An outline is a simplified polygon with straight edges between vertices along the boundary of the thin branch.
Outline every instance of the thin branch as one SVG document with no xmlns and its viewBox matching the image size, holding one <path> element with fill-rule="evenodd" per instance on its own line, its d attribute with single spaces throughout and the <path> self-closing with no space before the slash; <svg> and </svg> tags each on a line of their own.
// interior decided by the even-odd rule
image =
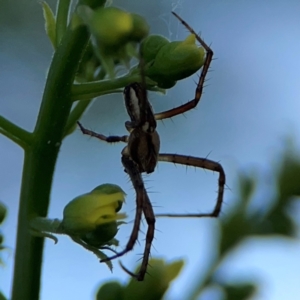
<svg viewBox="0 0 300 300">
<path fill-rule="evenodd" d="M 2 116 L 0 116 L 0 133 L 1 133 L 16 143 L 20 146 L 25 149 L 25 147 L 31 144 L 32 140 L 32 133 L 29 132 L 16 125 Z"/>
</svg>

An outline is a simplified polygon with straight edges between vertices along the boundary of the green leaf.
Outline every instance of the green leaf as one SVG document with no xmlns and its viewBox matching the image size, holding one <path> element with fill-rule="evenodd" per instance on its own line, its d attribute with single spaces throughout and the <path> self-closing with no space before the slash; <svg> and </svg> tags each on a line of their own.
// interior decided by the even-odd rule
<svg viewBox="0 0 300 300">
<path fill-rule="evenodd" d="M 118 247 L 119 245 L 119 241 L 115 238 L 113 238 L 105 244 L 109 245 L 107 246 L 113 246 Z M 117 221 L 117 226 L 119 226 L 118 222 Z"/>
<path fill-rule="evenodd" d="M 96 300 L 123 300 L 124 298 L 124 289 L 119 282 L 115 281 L 111 281 L 113 282 L 109 282 L 100 287 L 100 288 L 97 293 Z"/>
<path fill-rule="evenodd" d="M 265 222 L 271 234 L 279 234 L 284 236 L 291 237 L 295 236 L 297 231 L 297 226 L 289 213 L 291 207 L 291 203 L 296 199 L 300 200 L 299 199 L 300 193 L 300 158 L 295 150 L 291 144 L 285 151 L 281 160 L 280 165 L 277 172 L 276 184 L 277 188 L 277 196 L 273 203 L 272 207 L 267 214 Z"/>
<path fill-rule="evenodd" d="M 278 178 L 278 183 L 280 198 L 282 205 L 285 205 L 284 202 L 289 200 L 290 197 L 295 196 L 300 196 L 300 158 L 291 150 L 287 150 L 285 154 L 279 171 Z"/>
<path fill-rule="evenodd" d="M 6 214 L 6 208 L 0 201 L 0 224 L 4 221 Z"/>
<path fill-rule="evenodd" d="M 289 215 L 287 215 L 284 211 L 276 209 L 270 214 L 269 214 L 267 219 L 265 222 L 268 226 L 269 230 L 268 234 L 272 234 L 281 235 L 288 237 L 294 237 L 297 231 L 296 225 Z M 260 226 L 261 227 L 264 225 Z"/>
<path fill-rule="evenodd" d="M 178 260 L 168 265 L 165 271 L 165 278 L 166 282 L 170 282 L 176 278 L 179 274 L 184 264 L 184 261 L 182 260 Z"/>
<path fill-rule="evenodd" d="M 251 175 L 241 173 L 239 176 L 239 192 L 240 196 L 243 200 L 243 202 L 246 206 L 250 201 L 252 196 L 256 188 L 256 181 L 254 176 L 249 176 Z"/>
<path fill-rule="evenodd" d="M 0 300 L 7 300 L 7 298 L 3 295 L 1 291 L 0 292 Z"/>
<path fill-rule="evenodd" d="M 235 247 L 247 237 L 251 231 L 251 224 L 246 218 L 242 211 L 238 210 L 237 210 L 235 215 L 232 215 L 222 223 L 221 228 L 221 239 L 219 248 L 220 250 L 220 255 L 222 255 Z"/>
<path fill-rule="evenodd" d="M 97 256 L 102 260 L 107 259 L 108 257 L 105 253 L 100 250 L 99 251 Z M 107 265 L 111 272 L 112 272 L 113 268 L 112 262 L 109 260 L 107 261 L 103 262 Z"/>
<path fill-rule="evenodd" d="M 44 1 L 40 4 L 42 4 L 43 11 L 43 15 L 45 20 L 45 27 L 46 33 L 48 36 L 51 42 L 54 49 L 56 49 L 56 22 L 54 14 L 49 5 Z"/>
<path fill-rule="evenodd" d="M 245 283 L 241 284 L 231 285 L 226 285 L 223 287 L 225 295 L 224 300 L 237 300 L 250 299 L 250 297 L 254 295 L 256 291 L 256 287 L 255 284 L 251 283 Z"/>
</svg>

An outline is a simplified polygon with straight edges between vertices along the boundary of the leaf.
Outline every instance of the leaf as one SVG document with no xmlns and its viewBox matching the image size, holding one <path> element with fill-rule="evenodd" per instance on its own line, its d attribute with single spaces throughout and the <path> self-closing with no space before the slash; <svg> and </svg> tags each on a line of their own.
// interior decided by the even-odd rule
<svg viewBox="0 0 300 300">
<path fill-rule="evenodd" d="M 99 250 L 98 250 L 97 254 L 98 258 L 102 259 L 100 260 L 106 259 L 109 257 L 103 252 Z M 107 265 L 111 272 L 112 272 L 113 268 L 112 262 L 109 260 L 107 261 L 103 262 Z"/>
<path fill-rule="evenodd" d="M 101 286 L 97 293 L 96 298 L 96 300 L 123 300 L 124 298 L 124 289 L 119 282 L 115 281 L 111 281 L 113 282 L 109 282 Z"/>
<path fill-rule="evenodd" d="M 223 288 L 225 295 L 224 300 L 239 300 L 248 299 L 252 296 L 253 296 L 256 291 L 256 287 L 255 284 L 251 283 L 242 283 L 244 284 L 229 285 L 225 285 Z"/>
<path fill-rule="evenodd" d="M 184 265 L 184 261 L 182 260 L 177 260 L 179 261 L 174 261 L 174 262 L 168 265 L 165 271 L 165 276 L 164 276 L 166 281 L 169 282 L 170 282 L 176 278 L 179 274 L 181 270 Z"/>
<path fill-rule="evenodd" d="M 6 210 L 7 212 L 6 208 L 3 203 L 0 202 L 0 224 L 4 221 L 6 214 Z"/>
<path fill-rule="evenodd" d="M 297 199 L 299 200 L 300 192 L 300 158 L 295 149 L 291 146 L 284 151 L 276 176 L 277 197 L 274 199 L 272 208 L 271 208 L 266 217 L 265 224 L 268 225 L 268 228 L 271 234 L 277 234 L 290 237 L 295 237 L 297 230 L 297 226 L 290 213 L 291 209 L 291 205 L 294 200 Z"/>
<path fill-rule="evenodd" d="M 119 245 L 119 241 L 115 238 L 112 239 L 108 242 L 107 243 L 108 246 L 114 246 L 118 247 Z"/>
<path fill-rule="evenodd" d="M 278 177 L 278 184 L 280 196 L 283 198 L 288 198 L 292 196 L 300 196 L 300 158 L 295 153 L 295 149 L 294 151 L 290 149 L 286 151 L 283 158 L 279 172 Z"/>
<path fill-rule="evenodd" d="M 46 33 L 50 40 L 54 49 L 56 49 L 56 22 L 54 14 L 49 5 L 44 1 L 42 2 L 41 2 L 43 10 L 43 14 L 45 21 L 45 29 Z"/>
<path fill-rule="evenodd" d="M 239 245 L 244 239 L 248 237 L 251 230 L 251 225 L 245 216 L 244 211 L 237 210 L 235 215 L 232 215 L 221 223 L 221 238 L 219 246 L 220 255 L 224 255 L 225 253 Z"/>
<path fill-rule="evenodd" d="M 7 298 L 3 295 L 1 291 L 0 292 L 0 300 L 7 300 Z"/>
<path fill-rule="evenodd" d="M 256 187 L 256 181 L 255 177 L 250 175 L 241 173 L 239 176 L 239 192 L 240 196 L 243 200 L 243 204 L 246 205 L 250 202 L 255 191 Z"/>
</svg>

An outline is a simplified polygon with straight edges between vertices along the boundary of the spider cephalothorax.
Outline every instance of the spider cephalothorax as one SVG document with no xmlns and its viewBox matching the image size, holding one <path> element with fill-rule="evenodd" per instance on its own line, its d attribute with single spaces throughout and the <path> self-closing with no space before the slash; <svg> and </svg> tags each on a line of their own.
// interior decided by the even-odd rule
<svg viewBox="0 0 300 300">
<path fill-rule="evenodd" d="M 133 83 L 125 87 L 124 94 L 125 104 L 130 120 L 125 123 L 125 126 L 129 132 L 129 136 L 105 136 L 86 129 L 79 123 L 80 128 L 84 134 L 96 137 L 107 142 L 123 142 L 128 143 L 122 151 L 122 163 L 131 180 L 136 192 L 136 212 L 133 229 L 128 242 L 124 250 L 105 260 L 104 261 L 119 257 L 133 249 L 138 237 L 142 214 L 144 214 L 148 227 L 146 235 L 146 240 L 142 264 L 138 274 L 134 274 L 122 266 L 125 271 L 139 280 L 143 280 L 146 272 L 155 228 L 155 217 L 152 206 L 146 191 L 142 178 L 141 173 L 149 173 L 153 172 L 158 161 L 162 161 L 197 167 L 218 172 L 219 174 L 217 200 L 212 213 L 186 214 L 160 214 L 155 216 L 164 217 L 217 217 L 220 213 L 223 200 L 225 181 L 225 174 L 221 165 L 217 162 L 208 159 L 175 154 L 159 154 L 160 143 L 159 136 L 156 130 L 156 120 L 159 120 L 172 117 L 185 112 L 197 106 L 200 100 L 203 90 L 203 86 L 210 64 L 212 60 L 213 52 L 207 44 L 196 34 L 192 28 L 175 13 L 173 13 L 182 23 L 196 38 L 206 52 L 206 56 L 196 90 L 194 99 L 180 106 L 154 115 L 150 102 L 148 101 L 147 94 L 144 84 Z"/>
<path fill-rule="evenodd" d="M 151 133 L 155 131 L 157 124 L 154 115 L 152 107 L 147 97 L 146 91 L 140 83 L 135 82 L 125 87 L 123 93 L 124 97 L 125 105 L 127 112 L 130 117 L 131 121 L 125 122 L 125 126 L 129 131 L 133 128 L 138 128 L 142 129 L 145 133 Z"/>
</svg>

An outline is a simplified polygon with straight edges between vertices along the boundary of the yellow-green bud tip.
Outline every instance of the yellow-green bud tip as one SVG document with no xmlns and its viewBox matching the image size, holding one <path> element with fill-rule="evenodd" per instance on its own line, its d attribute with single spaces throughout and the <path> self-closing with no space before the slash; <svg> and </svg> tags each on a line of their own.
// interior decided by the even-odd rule
<svg viewBox="0 0 300 300">
<path fill-rule="evenodd" d="M 126 215 L 117 213 L 125 200 L 125 193 L 119 186 L 112 184 L 104 184 L 97 187 L 90 192 L 77 197 L 68 203 L 64 209 L 63 216 L 63 226 L 67 233 L 79 235 L 95 230 L 100 225 L 118 220 L 119 219 L 124 219 Z"/>
</svg>

